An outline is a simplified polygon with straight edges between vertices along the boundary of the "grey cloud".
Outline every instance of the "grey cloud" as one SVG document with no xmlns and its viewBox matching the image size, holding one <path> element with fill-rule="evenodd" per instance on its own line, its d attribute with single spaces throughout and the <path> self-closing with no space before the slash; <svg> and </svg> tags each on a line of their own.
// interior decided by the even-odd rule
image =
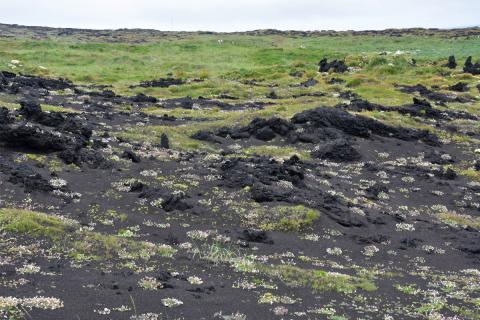
<svg viewBox="0 0 480 320">
<path fill-rule="evenodd" d="M 0 22 L 35 25 L 92 28 L 151 28 L 165 30 L 192 30 L 237 31 L 264 28 L 315 30 L 326 29 L 347 30 L 376 29 L 410 27 L 438 27 L 442 28 L 480 25 L 480 1 L 476 0 L 362 0 L 249 0 L 238 1 L 218 0 L 171 0 L 167 1 L 145 0 L 42 0 L 1 0 L 0 5 Z"/>
</svg>

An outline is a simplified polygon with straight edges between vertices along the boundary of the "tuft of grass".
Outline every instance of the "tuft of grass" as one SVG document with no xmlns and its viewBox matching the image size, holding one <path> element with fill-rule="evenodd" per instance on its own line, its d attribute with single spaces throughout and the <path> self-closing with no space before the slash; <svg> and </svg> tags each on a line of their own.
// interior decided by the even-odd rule
<svg viewBox="0 0 480 320">
<path fill-rule="evenodd" d="M 352 276 L 348 275 L 328 272 L 322 270 L 308 269 L 304 269 L 299 267 L 286 265 L 278 265 L 274 266 L 263 267 L 259 269 L 268 275 L 279 279 L 288 286 L 295 287 L 303 287 L 310 288 L 315 292 L 320 292 L 333 291 L 346 294 L 354 292 L 358 289 L 361 289 L 365 291 L 375 291 L 377 288 L 373 282 L 365 278 Z"/>
<path fill-rule="evenodd" d="M 139 259 L 148 260 L 153 256 L 171 257 L 174 254 L 175 250 L 169 246 L 163 245 L 158 246 L 152 243 L 114 236 L 92 231 L 88 231 L 81 229 L 75 221 L 39 212 L 17 209 L 8 208 L 4 209 L 0 209 L 0 231 L 10 232 L 24 235 L 36 238 L 41 237 L 47 238 L 53 241 L 58 248 L 75 259 L 84 260 L 101 260 L 113 258 L 126 259 Z"/>
<path fill-rule="evenodd" d="M 473 181 L 475 181 L 480 182 L 480 172 L 475 170 L 475 169 L 472 168 L 470 169 L 457 170 L 458 173 L 463 176 Z"/>
<path fill-rule="evenodd" d="M 42 111 L 47 112 L 58 112 L 75 113 L 79 113 L 79 111 L 70 108 L 66 108 L 62 106 L 57 106 L 45 104 L 43 104 L 42 106 L 41 104 Z"/>
<path fill-rule="evenodd" d="M 320 217 L 320 213 L 316 210 L 300 205 L 295 206 L 279 206 L 275 207 L 266 214 L 264 219 L 268 220 L 260 225 L 262 229 L 267 230 L 290 231 L 300 231 L 312 225 Z"/>
<path fill-rule="evenodd" d="M 315 292 L 323 292 L 332 291 L 345 294 L 352 293 L 359 289 L 366 291 L 374 291 L 378 288 L 372 281 L 365 277 L 353 276 L 313 269 L 304 269 L 299 267 L 287 265 L 266 265 L 255 262 L 254 256 L 243 256 L 238 249 L 234 249 L 231 245 L 226 245 L 219 242 L 215 242 L 211 244 L 206 244 L 201 247 L 194 250 L 194 255 L 199 257 L 200 259 L 209 261 L 216 264 L 229 264 L 235 271 L 245 273 L 259 273 L 271 278 L 277 278 L 290 287 L 303 287 L 312 289 Z"/>
<path fill-rule="evenodd" d="M 28 235 L 37 237 L 42 236 L 57 239 L 63 236 L 68 231 L 74 230 L 75 225 L 70 222 L 62 220 L 58 217 L 37 212 L 18 209 L 4 208 L 6 209 L 0 209 L 0 230 Z"/>
<path fill-rule="evenodd" d="M 227 245 L 221 242 L 216 241 L 210 244 L 205 244 L 200 247 L 194 250 L 194 256 L 198 256 L 200 259 L 212 262 L 212 263 L 217 264 L 227 263 L 227 264 L 231 263 L 240 256 L 240 251 L 231 245 Z"/>
<path fill-rule="evenodd" d="M 441 221 L 447 224 L 454 226 L 469 227 L 475 229 L 479 229 L 480 231 L 480 217 L 474 217 L 469 215 L 463 214 L 458 214 L 454 212 L 443 212 L 438 215 Z"/>
</svg>

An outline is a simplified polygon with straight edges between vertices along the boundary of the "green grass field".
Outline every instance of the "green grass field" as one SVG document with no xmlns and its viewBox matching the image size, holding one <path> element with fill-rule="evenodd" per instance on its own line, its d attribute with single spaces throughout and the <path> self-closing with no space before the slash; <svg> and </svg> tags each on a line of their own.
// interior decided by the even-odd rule
<svg viewBox="0 0 480 320">
<path fill-rule="evenodd" d="M 183 78 L 203 78 L 207 82 L 161 90 L 151 93 L 166 96 L 196 95 L 219 92 L 223 89 L 241 92 L 246 98 L 248 94 L 237 81 L 244 79 L 254 79 L 268 83 L 275 82 L 281 85 L 291 81 L 289 73 L 300 70 L 305 71 L 305 77 L 316 77 L 316 65 L 321 58 L 325 57 L 345 59 L 350 66 L 363 68 L 354 75 L 359 80 L 351 81 L 352 90 L 374 96 L 378 93 L 371 87 L 380 87 L 386 82 L 403 80 L 408 82 L 408 75 L 415 75 L 415 79 L 424 78 L 433 82 L 440 68 L 431 64 L 435 61 L 440 63 L 453 53 L 461 64 L 467 56 L 480 53 L 480 43 L 478 39 L 407 36 L 397 38 L 382 36 L 375 37 L 355 36 L 296 38 L 281 36 L 211 35 L 195 35 L 182 40 L 167 39 L 141 44 L 109 43 L 75 43 L 67 38 L 53 40 L 9 39 L 0 40 L 1 47 L 0 64 L 6 67 L 12 59 L 20 60 L 23 65 L 21 72 L 68 78 L 76 82 L 110 84 L 121 90 L 134 83 L 171 74 Z M 409 65 L 410 58 L 416 59 L 421 68 L 414 68 Z M 378 56 L 383 51 L 394 53 L 386 56 Z"/>
<path fill-rule="evenodd" d="M 460 69 L 467 56 L 480 53 L 480 41 L 474 37 L 453 37 L 405 35 L 401 37 L 377 36 L 292 37 L 283 35 L 188 34 L 181 37 L 167 36 L 142 43 L 94 42 L 90 39 L 82 42 L 73 37 L 54 37 L 38 40 L 28 36 L 0 39 L 1 48 L 0 63 L 5 69 L 26 74 L 68 78 L 76 83 L 111 85 L 116 94 L 129 95 L 140 92 L 160 98 L 169 98 L 190 96 L 196 98 L 200 96 L 211 98 L 223 93 L 239 97 L 241 102 L 253 100 L 272 101 L 265 96 L 273 89 L 280 98 L 275 100 L 275 105 L 260 111 L 244 112 L 220 112 L 216 110 L 187 110 L 180 108 L 169 110 L 152 108 L 143 110 L 148 113 L 195 117 L 208 117 L 214 120 L 203 123 L 201 127 L 209 128 L 238 123 L 247 123 L 256 116 L 268 117 L 273 115 L 288 118 L 301 111 L 321 104 L 331 106 L 343 101 L 332 93 L 349 90 L 372 102 L 387 105 L 399 105 L 411 102 L 412 96 L 396 91 L 395 84 L 421 84 L 443 88 L 463 80 L 480 82 L 475 76 L 463 73 Z M 197 149 L 204 146 L 197 141 L 192 141 L 188 136 L 199 127 L 195 125 L 174 128 L 162 127 L 148 127 L 132 132 L 122 132 L 123 137 L 136 140 L 155 140 L 159 137 L 153 133 L 167 132 L 176 137 L 176 146 L 185 149 Z M 319 74 L 317 64 L 323 57 L 342 59 L 355 70 L 347 74 Z M 129 88 L 142 81 L 169 76 L 188 80 L 201 79 L 183 85 L 166 88 Z M 382 121 L 411 126 L 422 126 L 413 119 L 393 113 L 386 115 L 364 113 Z M 453 71 L 442 66 L 452 54 L 456 56 L 459 67 Z M 327 96 L 313 99 L 309 97 L 295 98 L 294 95 L 313 92 L 326 92 Z M 318 84 L 309 88 L 298 87 L 294 85 L 311 78 L 318 80 Z M 344 85 L 327 84 L 332 77 L 341 78 L 346 81 Z M 0 96 L 1 103 L 15 107 L 15 103 L 8 97 Z M 478 101 L 467 106 L 470 112 L 478 113 Z M 473 85 L 470 92 L 471 96 L 478 96 L 478 92 Z M 11 60 L 19 60 L 20 64 L 12 69 Z M 256 79 L 258 85 L 253 86 L 244 82 Z M 302 72 L 300 77 L 291 76 L 295 72 Z M 416 65 L 412 65 L 412 59 L 416 59 Z"/>
</svg>

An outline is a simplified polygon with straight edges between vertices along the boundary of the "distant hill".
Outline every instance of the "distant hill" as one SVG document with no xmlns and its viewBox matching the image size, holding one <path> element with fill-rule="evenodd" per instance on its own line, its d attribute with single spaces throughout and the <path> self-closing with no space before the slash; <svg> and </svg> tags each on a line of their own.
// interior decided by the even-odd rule
<svg viewBox="0 0 480 320">
<path fill-rule="evenodd" d="M 36 39 L 43 39 L 72 37 L 79 40 L 88 40 L 92 38 L 99 40 L 113 42 L 144 42 L 166 37 L 181 38 L 201 34 L 206 34 L 271 35 L 278 35 L 296 37 L 313 37 L 336 36 L 384 36 L 399 37 L 408 35 L 427 36 L 437 36 L 449 38 L 480 36 L 480 27 L 475 27 L 448 29 L 429 28 L 387 29 L 383 30 L 345 31 L 326 30 L 310 31 L 265 29 L 240 32 L 233 32 L 229 33 L 205 31 L 190 32 L 180 31 L 163 31 L 151 29 L 105 29 L 101 30 L 93 29 L 60 28 L 33 26 L 25 26 L 13 24 L 0 24 L 0 37 L 24 37 Z"/>
</svg>

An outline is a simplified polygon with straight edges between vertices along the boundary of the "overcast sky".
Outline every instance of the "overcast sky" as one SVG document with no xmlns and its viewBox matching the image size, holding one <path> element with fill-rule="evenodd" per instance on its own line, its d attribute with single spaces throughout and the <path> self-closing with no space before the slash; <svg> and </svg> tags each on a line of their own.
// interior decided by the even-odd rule
<svg viewBox="0 0 480 320">
<path fill-rule="evenodd" d="M 351 29 L 356 30 L 414 27 L 429 27 L 448 28 L 480 25 L 480 0 L 133 0 L 0 0 L 0 22 L 5 23 L 42 26 L 86 28 L 149 28 L 163 30 L 182 30 L 239 31 L 269 28 L 285 30 L 293 29 L 300 30 L 322 30 L 326 29 L 345 30 Z"/>
</svg>

